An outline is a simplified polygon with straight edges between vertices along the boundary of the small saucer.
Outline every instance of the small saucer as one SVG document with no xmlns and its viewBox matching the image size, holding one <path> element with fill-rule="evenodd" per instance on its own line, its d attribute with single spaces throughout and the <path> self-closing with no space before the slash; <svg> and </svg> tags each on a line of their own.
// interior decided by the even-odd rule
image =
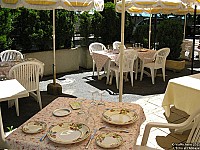
<svg viewBox="0 0 200 150">
<path fill-rule="evenodd" d="M 69 115 L 71 112 L 71 110 L 67 108 L 59 108 L 61 109 L 57 109 L 53 111 L 53 115 L 59 117 L 61 117 Z"/>
</svg>

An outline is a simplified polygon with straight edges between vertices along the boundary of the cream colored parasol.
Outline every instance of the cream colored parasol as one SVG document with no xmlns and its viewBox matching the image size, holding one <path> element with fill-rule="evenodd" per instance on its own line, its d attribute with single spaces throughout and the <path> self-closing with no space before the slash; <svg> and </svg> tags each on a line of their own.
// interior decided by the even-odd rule
<svg viewBox="0 0 200 150">
<path fill-rule="evenodd" d="M 140 11 L 142 11 L 137 8 L 143 9 L 141 10 L 150 9 L 149 11 L 152 13 L 152 9 L 156 7 L 160 7 L 164 9 L 165 8 L 171 9 L 175 8 L 177 9 L 182 7 L 182 1 L 180 0 L 137 0 L 127 1 L 123 0 L 116 3 L 116 9 L 119 13 L 120 11 L 122 16 L 121 19 L 121 38 L 120 55 L 120 78 L 119 95 L 119 99 L 120 103 L 122 101 L 123 85 L 123 70 L 122 66 L 124 53 L 124 25 L 125 11 L 127 10 L 131 11 L 131 7 L 130 4 L 134 4 L 131 6 L 133 6 L 132 11 L 136 10 L 137 13 L 138 9 Z M 151 16 L 150 18 L 149 35 L 149 48 L 150 48 L 151 30 Z"/>
<path fill-rule="evenodd" d="M 65 9 L 71 11 L 88 11 L 92 9 L 93 8 L 97 10 L 98 11 L 103 11 L 104 5 L 104 0 L 1 0 L 0 3 L 1 7 L 10 8 L 14 9 L 19 7 L 23 7 L 31 9 L 44 10 L 53 10 L 53 61 L 54 59 L 53 68 L 53 83 L 55 86 L 56 82 L 56 68 L 55 49 L 55 9 Z"/>
</svg>

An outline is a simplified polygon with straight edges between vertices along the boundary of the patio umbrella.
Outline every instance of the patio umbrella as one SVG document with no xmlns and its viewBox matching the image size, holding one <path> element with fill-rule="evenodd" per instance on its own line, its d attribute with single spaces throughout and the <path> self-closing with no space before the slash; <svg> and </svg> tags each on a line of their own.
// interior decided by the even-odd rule
<svg viewBox="0 0 200 150">
<path fill-rule="evenodd" d="M 53 61 L 54 59 L 53 68 L 53 83 L 55 86 L 56 82 L 56 68 L 55 49 L 55 9 L 65 9 L 71 11 L 87 11 L 93 9 L 91 8 L 95 8 L 98 11 L 102 11 L 104 7 L 104 0 L 1 0 L 0 2 L 0 6 L 3 7 L 10 8 L 14 9 L 19 7 L 23 7 L 31 9 L 44 10 L 53 10 Z"/>
<path fill-rule="evenodd" d="M 185 39 L 186 27 L 187 18 L 187 14 L 193 14 L 194 13 L 194 9 L 196 7 L 193 5 L 191 6 L 190 5 L 186 6 L 186 7 L 182 9 L 174 10 L 172 13 L 176 15 L 184 15 L 184 27 L 183 40 Z M 196 10 L 196 14 L 200 14 L 200 7 L 197 7 Z"/>
<path fill-rule="evenodd" d="M 170 14 L 174 9 L 178 9 L 182 7 L 182 1 L 180 0 L 134 0 L 133 4 L 135 4 L 133 5 L 140 8 L 144 8 L 146 12 L 150 14 L 149 32 L 149 50 L 151 46 L 151 22 L 152 14 L 162 13 L 165 14 Z"/>
<path fill-rule="evenodd" d="M 125 10 L 126 10 L 131 7 L 129 6 L 131 5 L 126 5 L 128 2 L 124 0 L 117 2 L 116 6 L 116 10 L 121 10 L 121 38 L 120 55 L 120 78 L 119 95 L 119 99 L 120 103 L 122 101 L 123 85 L 123 70 L 122 66 L 124 53 L 124 28 Z M 132 2 L 134 7 L 141 8 L 149 8 L 150 10 L 155 7 L 158 6 L 160 6 L 164 8 L 180 8 L 182 4 L 182 1 L 180 0 L 164 0 L 166 1 L 158 0 L 133 0 Z M 150 43 L 151 29 L 151 25 L 150 27 L 149 36 L 149 42 Z M 150 44 L 149 43 L 149 49 L 150 48 Z M 131 4 L 130 0 L 129 3 L 130 4 Z M 121 8 L 121 9 L 119 8 L 120 6 Z M 151 21 L 150 22 L 151 24 Z"/>
</svg>

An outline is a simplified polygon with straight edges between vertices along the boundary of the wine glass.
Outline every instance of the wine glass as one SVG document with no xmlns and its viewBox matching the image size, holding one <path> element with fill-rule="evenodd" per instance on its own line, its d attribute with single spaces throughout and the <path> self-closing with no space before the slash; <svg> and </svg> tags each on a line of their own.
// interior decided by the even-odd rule
<svg viewBox="0 0 200 150">
<path fill-rule="evenodd" d="M 105 105 L 105 102 L 104 104 L 102 97 L 103 99 L 103 94 L 105 93 L 104 89 L 103 91 L 99 91 L 100 99 L 100 103 L 99 101 L 98 105 Z"/>
<path fill-rule="evenodd" d="M 96 104 L 95 99 L 95 95 L 98 94 L 98 91 L 89 91 L 92 95 L 92 100 L 91 104 L 95 105 Z"/>
<path fill-rule="evenodd" d="M 80 106 L 80 112 L 79 110 L 78 114 L 84 114 L 85 112 L 83 106 L 83 101 L 87 100 L 83 98 L 78 98 L 77 101 L 79 102 Z"/>
</svg>

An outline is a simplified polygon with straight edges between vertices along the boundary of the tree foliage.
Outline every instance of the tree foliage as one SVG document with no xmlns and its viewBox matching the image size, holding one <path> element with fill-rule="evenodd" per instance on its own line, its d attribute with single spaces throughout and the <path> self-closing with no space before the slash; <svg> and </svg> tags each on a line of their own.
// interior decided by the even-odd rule
<svg viewBox="0 0 200 150">
<path fill-rule="evenodd" d="M 0 25 L 1 23 L 0 28 L 0 51 L 3 51 L 5 49 L 9 49 L 10 45 L 11 47 L 12 42 L 9 36 L 9 35 L 13 28 L 12 27 L 12 16 L 10 10 L 11 9 L 0 8 Z"/>
<path fill-rule="evenodd" d="M 81 36 L 84 37 L 83 41 L 82 41 L 83 43 L 82 44 L 86 46 L 90 45 L 89 44 L 89 39 L 91 28 L 91 17 L 89 13 L 87 12 L 83 12 L 81 15 L 80 13 L 79 20 L 80 18 L 79 22 L 80 20 L 79 24 L 80 22 L 79 31 Z"/>
<path fill-rule="evenodd" d="M 119 34 L 118 34 L 120 31 L 118 27 L 121 25 L 119 23 L 118 25 L 120 19 L 116 12 L 115 11 L 115 6 L 112 2 L 108 2 L 104 4 L 104 9 L 101 13 L 101 14 L 103 17 L 101 27 L 101 35 L 100 33 L 102 40 L 102 42 L 106 44 L 109 44 L 116 40 L 118 35 L 119 37 Z"/>
<path fill-rule="evenodd" d="M 103 17 L 100 13 L 101 12 L 94 11 L 94 14 L 92 16 L 91 29 L 92 27 L 91 31 L 94 35 L 95 41 L 99 41 L 100 36 L 101 34 L 101 30 L 100 30 Z"/>
<path fill-rule="evenodd" d="M 183 33 L 182 29 L 181 22 L 176 20 L 164 20 L 158 25 L 158 29 L 157 36 L 159 44 L 159 48 L 169 47 L 170 49 L 170 53 L 168 57 L 168 59 L 178 59 L 180 56 L 181 49 L 182 37 L 183 39 L 182 31 Z"/>
</svg>

